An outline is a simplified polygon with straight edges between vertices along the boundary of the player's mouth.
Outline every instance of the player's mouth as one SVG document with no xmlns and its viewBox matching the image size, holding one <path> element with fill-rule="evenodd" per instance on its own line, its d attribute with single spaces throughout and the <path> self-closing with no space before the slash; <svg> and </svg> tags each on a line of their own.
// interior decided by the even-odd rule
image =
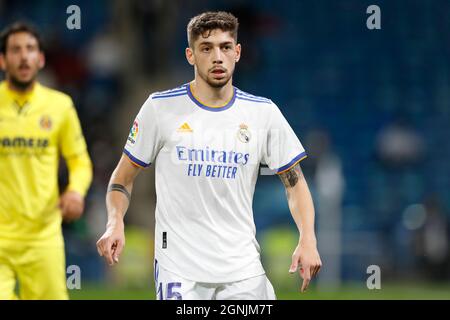
<svg viewBox="0 0 450 320">
<path fill-rule="evenodd" d="M 216 68 L 212 70 L 211 69 L 211 73 L 215 76 L 218 77 L 222 77 L 226 74 L 226 70 L 221 68 Z"/>
<path fill-rule="evenodd" d="M 19 71 L 19 73 L 24 74 L 29 73 L 31 71 L 31 67 L 27 65 L 20 65 L 18 69 Z"/>
<path fill-rule="evenodd" d="M 30 69 L 30 66 L 27 64 L 21 64 L 20 66 L 19 64 L 19 69 Z"/>
</svg>

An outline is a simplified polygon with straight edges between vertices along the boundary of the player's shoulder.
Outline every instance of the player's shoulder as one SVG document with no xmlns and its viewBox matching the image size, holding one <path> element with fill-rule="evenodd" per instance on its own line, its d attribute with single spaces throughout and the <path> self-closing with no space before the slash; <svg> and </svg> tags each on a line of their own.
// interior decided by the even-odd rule
<svg viewBox="0 0 450 320">
<path fill-rule="evenodd" d="M 52 102 L 50 104 L 58 108 L 69 108 L 73 107 L 73 101 L 71 97 L 67 94 L 63 92 L 46 86 L 41 84 L 37 84 L 39 85 L 39 95 L 48 102 Z"/>
<path fill-rule="evenodd" d="M 252 108 L 252 112 L 257 112 L 259 115 L 268 119 L 272 118 L 274 116 L 278 115 L 281 111 L 277 104 L 269 98 L 252 94 L 239 89 L 235 87 L 236 95 L 236 100 L 242 102 L 240 103 L 245 104 L 245 108 Z"/>
<path fill-rule="evenodd" d="M 181 97 L 188 94 L 188 87 L 187 89 L 188 84 L 184 84 L 174 88 L 162 91 L 153 92 L 149 97 L 149 100 L 156 101 L 160 100 L 163 101 L 172 100 L 176 98 Z"/>
<path fill-rule="evenodd" d="M 255 95 L 248 92 L 242 90 L 236 87 L 235 86 L 236 98 L 238 100 L 264 105 L 274 105 L 274 104 L 271 99 L 270 99 L 266 97 Z"/>
<path fill-rule="evenodd" d="M 6 100 L 8 96 L 6 93 L 7 93 L 8 89 L 7 90 L 7 85 L 5 80 L 4 80 L 0 82 L 0 103 L 3 103 L 3 100 Z"/>
<path fill-rule="evenodd" d="M 146 100 L 143 105 L 143 110 L 155 112 L 161 112 L 164 110 L 168 110 L 175 105 L 183 104 L 184 96 L 188 96 L 187 89 L 187 83 L 172 89 L 161 91 L 154 92 L 150 94 Z"/>
</svg>

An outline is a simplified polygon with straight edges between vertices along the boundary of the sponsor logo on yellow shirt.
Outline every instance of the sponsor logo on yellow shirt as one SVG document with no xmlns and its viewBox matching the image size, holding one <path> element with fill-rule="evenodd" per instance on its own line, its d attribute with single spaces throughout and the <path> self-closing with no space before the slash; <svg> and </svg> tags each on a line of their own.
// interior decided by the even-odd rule
<svg viewBox="0 0 450 320">
<path fill-rule="evenodd" d="M 39 123 L 41 128 L 48 131 L 51 130 L 52 126 L 52 121 L 50 117 L 46 115 L 42 116 Z"/>
</svg>

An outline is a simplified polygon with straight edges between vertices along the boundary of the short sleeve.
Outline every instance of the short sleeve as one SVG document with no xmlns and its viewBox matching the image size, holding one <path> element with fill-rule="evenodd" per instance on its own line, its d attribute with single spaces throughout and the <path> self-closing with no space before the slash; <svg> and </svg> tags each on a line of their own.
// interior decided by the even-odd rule
<svg viewBox="0 0 450 320">
<path fill-rule="evenodd" d="M 271 104 L 270 108 L 267 133 L 263 159 L 264 163 L 268 165 L 271 170 L 275 170 L 278 175 L 288 170 L 307 156 L 304 148 L 293 130 L 279 109 L 275 104 Z"/>
<path fill-rule="evenodd" d="M 87 149 L 85 140 L 83 135 L 82 130 L 78 116 L 72 101 L 70 100 L 69 106 L 65 112 L 63 117 L 63 121 L 61 127 L 60 142 L 61 152 L 64 157 L 67 158 L 78 155 L 82 153 Z"/>
<path fill-rule="evenodd" d="M 149 166 L 155 159 L 161 147 L 161 142 L 156 112 L 150 96 L 142 106 L 132 125 L 125 145 L 124 152 L 135 165 L 145 168 Z"/>
</svg>

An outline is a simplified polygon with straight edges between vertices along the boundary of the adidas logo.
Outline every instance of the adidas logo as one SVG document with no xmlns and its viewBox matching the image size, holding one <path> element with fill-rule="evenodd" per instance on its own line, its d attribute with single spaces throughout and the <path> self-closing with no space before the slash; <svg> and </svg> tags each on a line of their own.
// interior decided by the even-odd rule
<svg viewBox="0 0 450 320">
<path fill-rule="evenodd" d="M 191 132 L 193 131 L 187 123 L 185 122 L 184 124 L 180 126 L 177 130 L 179 132 Z"/>
</svg>

